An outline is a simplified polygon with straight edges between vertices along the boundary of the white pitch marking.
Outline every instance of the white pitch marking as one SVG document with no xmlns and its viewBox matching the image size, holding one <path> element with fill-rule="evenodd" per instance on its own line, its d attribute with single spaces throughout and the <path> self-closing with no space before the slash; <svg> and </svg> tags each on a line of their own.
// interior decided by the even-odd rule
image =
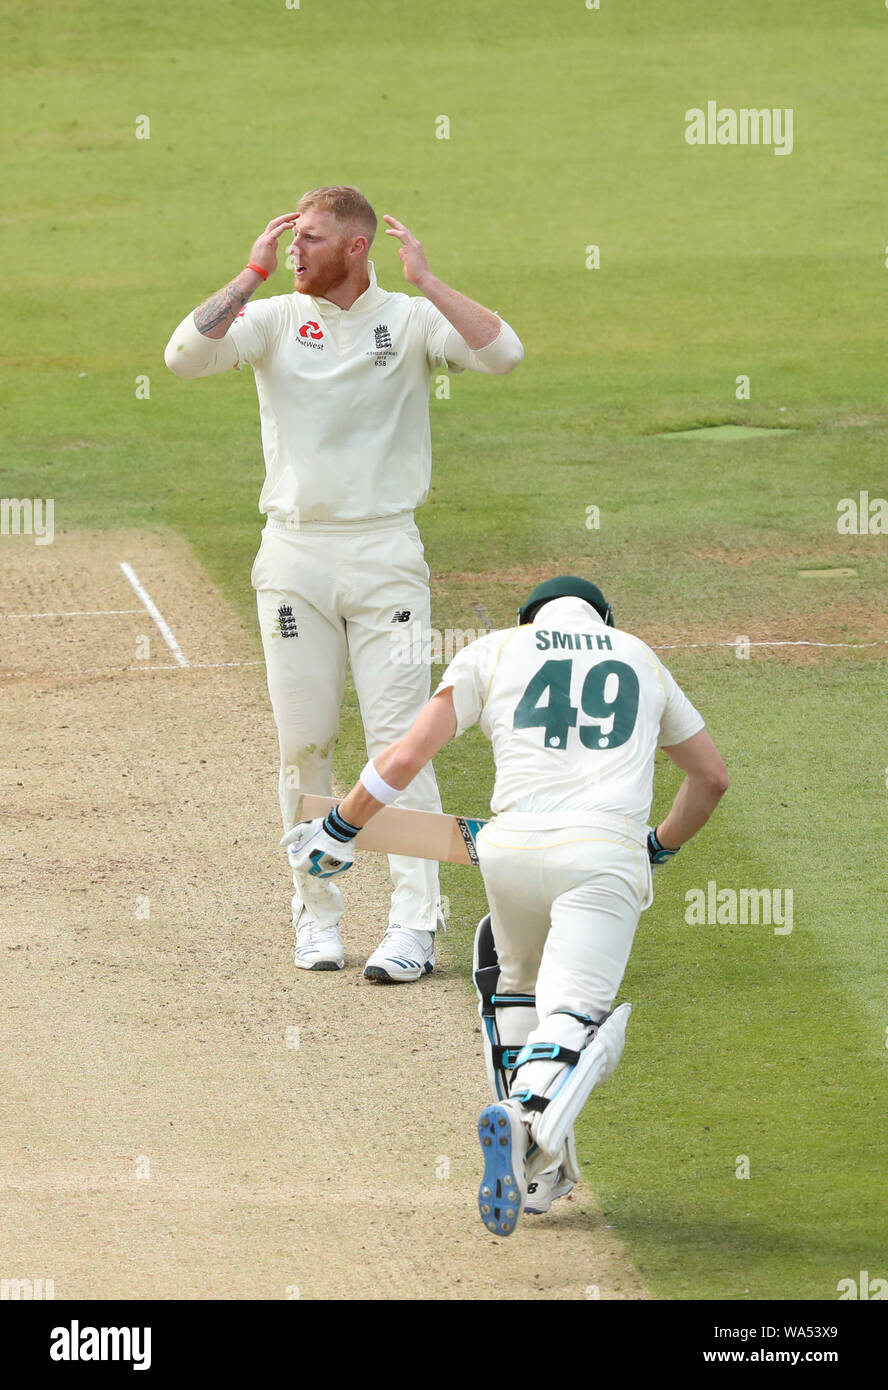
<svg viewBox="0 0 888 1390">
<path fill-rule="evenodd" d="M 824 648 L 836 648 L 845 647 L 857 649 L 871 648 L 880 645 L 888 645 L 888 639 L 880 639 L 876 641 L 864 643 L 840 642 L 832 643 L 809 640 L 773 640 L 751 641 L 747 644 L 751 647 L 769 646 L 773 647 L 794 646 L 808 646 Z M 717 643 L 659 644 L 652 649 L 658 650 L 667 650 L 716 647 L 735 648 L 738 643 L 734 641 Z"/>
<path fill-rule="evenodd" d="M 251 666 L 261 666 L 265 664 L 263 660 L 252 660 L 248 661 L 236 661 L 188 664 L 190 670 L 203 670 L 246 667 Z M 168 665 L 162 665 L 153 662 L 150 666 L 146 665 L 139 667 L 128 667 L 120 669 L 136 671 L 174 670 L 178 668 Z"/>
<path fill-rule="evenodd" d="M 142 609 L 130 609 L 128 610 L 82 610 L 63 612 L 42 612 L 10 613 L 0 612 L 0 618 L 39 618 L 85 616 L 98 616 L 132 614 L 140 613 Z"/>
<path fill-rule="evenodd" d="M 120 562 L 120 567 L 151 617 L 152 617 L 178 665 L 184 668 L 190 664 L 181 649 L 171 629 L 139 580 L 131 566 L 126 562 Z"/>
<path fill-rule="evenodd" d="M 181 666 L 177 665 L 156 663 L 143 663 L 139 666 L 76 668 L 61 670 L 36 668 L 32 670 L 12 671 L 0 667 L 0 680 L 15 678 L 45 678 L 67 676 L 77 677 L 89 675 L 105 676 L 123 674 L 130 672 L 149 673 L 182 670 Z M 262 660 L 186 664 L 189 671 L 211 670 L 258 666 L 265 665 Z"/>
</svg>

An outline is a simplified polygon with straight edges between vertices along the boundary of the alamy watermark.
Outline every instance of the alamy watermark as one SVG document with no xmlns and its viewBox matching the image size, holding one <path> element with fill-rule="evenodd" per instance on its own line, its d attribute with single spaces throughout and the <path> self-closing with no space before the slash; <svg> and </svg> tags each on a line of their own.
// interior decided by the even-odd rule
<svg viewBox="0 0 888 1390">
<path fill-rule="evenodd" d="M 868 1271 L 860 1270 L 858 1280 L 851 1277 L 842 1278 L 837 1282 L 836 1290 L 839 1295 L 839 1301 L 846 1300 L 888 1300 L 888 1280 L 880 1277 L 870 1278 Z"/>
<path fill-rule="evenodd" d="M 33 499 L 1 498 L 0 503 L 0 535 L 34 535 L 37 546 L 51 544 L 54 539 L 54 499 Z"/>
<path fill-rule="evenodd" d="M 391 662 L 397 666 L 408 666 L 426 664 L 449 664 L 458 651 L 486 634 L 489 628 L 475 629 L 446 628 L 442 630 L 436 628 L 424 629 L 420 620 L 404 621 L 396 614 L 398 625 L 390 632 Z"/>
<path fill-rule="evenodd" d="M 870 499 L 868 491 L 862 490 L 857 498 L 850 497 L 840 499 L 837 504 L 838 517 L 836 523 L 837 533 L 842 534 L 866 535 L 871 534 L 888 534 L 888 500 L 878 497 Z"/>
<path fill-rule="evenodd" d="M 787 935 L 793 931 L 793 889 L 767 888 L 719 889 L 715 880 L 709 880 L 705 889 L 689 889 L 685 895 L 686 907 L 684 915 L 685 922 L 690 925 L 772 925 L 774 934 Z"/>
<path fill-rule="evenodd" d="M 787 156 L 793 151 L 794 108 L 720 108 L 716 100 L 708 100 L 705 108 L 689 108 L 685 113 L 686 128 L 684 138 L 689 145 L 772 145 L 774 155 Z"/>
<path fill-rule="evenodd" d="M 72 1319 L 68 1326 L 58 1326 L 52 1329 L 49 1356 L 54 1361 L 117 1361 L 131 1362 L 134 1371 L 147 1370 L 151 1365 L 151 1327 L 82 1326 L 78 1319 Z"/>
<path fill-rule="evenodd" d="M 11 1300 L 15 1301 L 50 1300 L 55 1300 L 54 1278 L 45 1278 L 41 1276 L 33 1279 L 27 1278 L 4 1279 L 0 1280 L 0 1300 L 4 1301 Z"/>
</svg>

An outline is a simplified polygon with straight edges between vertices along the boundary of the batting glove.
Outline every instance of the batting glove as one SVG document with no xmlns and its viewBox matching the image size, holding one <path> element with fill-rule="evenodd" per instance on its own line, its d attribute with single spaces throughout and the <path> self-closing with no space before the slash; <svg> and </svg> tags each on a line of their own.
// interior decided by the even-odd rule
<svg viewBox="0 0 888 1390">
<path fill-rule="evenodd" d="M 354 854 L 351 842 L 359 832 L 360 827 L 355 827 L 338 815 L 338 809 L 334 808 L 326 817 L 300 823 L 284 835 L 279 844 L 287 848 L 290 865 L 295 870 L 303 870 L 316 877 L 329 878 L 346 871 L 353 864 Z"/>
<path fill-rule="evenodd" d="M 667 862 L 679 852 L 680 847 L 676 849 L 669 849 L 662 846 L 658 840 L 656 830 L 652 828 L 647 831 L 647 850 L 652 869 L 657 867 Z"/>
</svg>

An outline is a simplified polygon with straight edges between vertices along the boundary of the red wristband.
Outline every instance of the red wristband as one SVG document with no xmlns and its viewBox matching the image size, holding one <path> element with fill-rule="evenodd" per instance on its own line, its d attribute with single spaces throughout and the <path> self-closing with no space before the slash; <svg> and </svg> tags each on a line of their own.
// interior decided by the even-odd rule
<svg viewBox="0 0 888 1390">
<path fill-rule="evenodd" d="M 251 262 L 247 264 L 246 269 L 253 271 L 261 276 L 263 280 L 267 280 L 270 273 L 254 263 Z"/>
</svg>

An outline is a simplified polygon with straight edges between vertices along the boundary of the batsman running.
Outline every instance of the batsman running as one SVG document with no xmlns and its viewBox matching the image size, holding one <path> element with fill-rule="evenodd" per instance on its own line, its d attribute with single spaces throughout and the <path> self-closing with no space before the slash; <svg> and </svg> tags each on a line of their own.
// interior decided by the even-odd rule
<svg viewBox="0 0 888 1390">
<path fill-rule="evenodd" d="M 727 771 L 701 716 L 650 647 L 615 625 L 611 606 L 595 584 L 575 576 L 560 576 L 538 585 L 518 610 L 518 626 L 488 633 L 459 651 L 409 733 L 367 762 L 359 782 L 326 818 L 298 825 L 285 838 L 295 862 L 318 876 L 343 872 L 354 856 L 349 842 L 379 810 L 393 802 L 447 742 L 477 723 L 492 744 L 496 772 L 491 807 L 495 816 L 478 832 L 476 846 L 490 910 L 476 932 L 474 968 L 488 1076 L 495 1099 L 478 1121 L 484 1168 L 479 1194 L 481 1220 L 496 1235 L 510 1235 L 523 1212 L 541 1215 L 580 1180 L 572 1128 L 593 1089 L 608 1079 L 621 1059 L 631 1004 L 615 1005 L 641 912 L 652 903 L 652 870 L 671 858 L 706 823 L 728 786 Z M 686 775 L 667 816 L 656 829 L 648 827 L 657 745 Z"/>
<path fill-rule="evenodd" d="M 292 212 L 274 218 L 254 243 L 245 270 L 178 325 L 165 351 L 165 363 L 181 378 L 201 377 L 250 364 L 256 377 L 266 474 L 258 508 L 267 518 L 252 574 L 280 753 L 279 798 L 285 831 L 295 825 L 302 791 L 329 794 L 347 661 L 351 667 L 370 757 L 406 732 L 429 696 L 429 664 L 398 660 L 400 624 L 409 624 L 427 651 L 430 625 L 429 571 L 413 512 L 428 496 L 431 466 L 429 386 L 435 370 L 506 374 L 523 359 L 523 347 L 508 323 L 432 275 L 420 241 L 394 216 L 384 218 L 415 296 L 382 290 L 368 254 L 378 226 L 374 209 L 356 188 L 336 185 L 305 193 Z M 441 920 L 437 863 L 394 854 L 389 860 L 393 886 L 388 930 L 365 965 L 365 976 L 381 982 L 414 981 L 433 970 L 435 932 Z M 345 959 L 339 928 L 344 903 L 337 885 L 309 875 L 294 862 L 295 965 L 313 971 L 342 969 Z M 280 238 L 289 236 L 295 291 L 250 302 L 276 268 Z M 432 811 L 441 809 L 433 770 L 420 770 L 398 804 Z"/>
</svg>

